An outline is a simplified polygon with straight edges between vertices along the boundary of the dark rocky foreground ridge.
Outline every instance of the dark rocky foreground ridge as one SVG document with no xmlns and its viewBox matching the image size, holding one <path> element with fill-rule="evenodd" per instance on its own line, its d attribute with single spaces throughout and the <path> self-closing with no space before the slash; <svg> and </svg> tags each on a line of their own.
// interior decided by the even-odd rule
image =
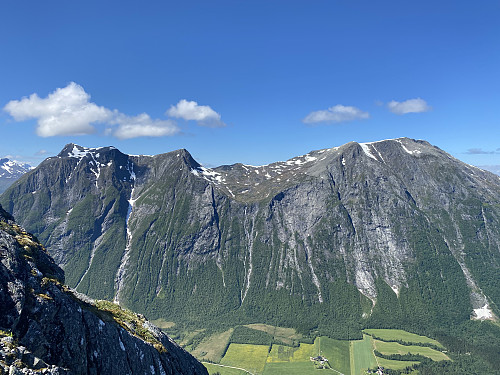
<svg viewBox="0 0 500 375">
<path fill-rule="evenodd" d="M 0 374 L 162 374 L 207 374 L 206 369 L 189 354 L 179 347 L 157 328 L 141 317 L 108 302 L 92 300 L 71 290 L 63 284 L 64 274 L 45 251 L 36 238 L 17 225 L 9 214 L 0 207 Z"/>
<path fill-rule="evenodd" d="M 304 332 L 316 329 L 334 337 L 360 337 L 360 327 L 409 327 L 415 330 L 458 323 L 472 319 L 496 319 L 500 311 L 500 177 L 461 162 L 428 142 L 402 138 L 363 144 L 354 142 L 263 166 L 237 164 L 210 169 L 200 166 L 185 149 L 154 156 L 125 155 L 113 147 L 91 149 L 72 144 L 67 145 L 58 156 L 49 158 L 10 187 L 0 198 L 0 203 L 41 240 L 57 263 L 64 268 L 68 285 L 95 298 L 113 299 L 150 317 L 206 324 L 209 320 L 228 323 L 263 322 L 295 327 Z"/>
</svg>

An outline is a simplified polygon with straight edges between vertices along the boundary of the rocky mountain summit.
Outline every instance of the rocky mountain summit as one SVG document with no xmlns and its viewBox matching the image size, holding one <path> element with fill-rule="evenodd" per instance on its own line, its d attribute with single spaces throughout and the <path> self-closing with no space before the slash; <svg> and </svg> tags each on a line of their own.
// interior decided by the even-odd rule
<svg viewBox="0 0 500 375">
<path fill-rule="evenodd" d="M 95 301 L 63 285 L 64 273 L 54 262 L 37 239 L 15 223 L 12 217 L 0 207 L 0 374 L 194 374 L 207 374 L 206 369 L 190 355 L 178 346 L 142 316 L 134 314 L 107 301 Z"/>
<path fill-rule="evenodd" d="M 0 158 L 0 193 L 6 190 L 12 183 L 18 179 L 25 173 L 33 169 L 29 164 L 23 163 L 11 160 L 7 158 Z"/>
<path fill-rule="evenodd" d="M 463 163 L 425 141 L 401 138 L 370 143 L 350 143 L 263 166 L 237 164 L 205 169 L 185 149 L 154 156 L 127 155 L 112 147 L 94 149 L 69 144 L 57 156 L 49 158 L 9 188 L 0 198 L 0 202 L 46 245 L 49 252 L 65 271 L 69 285 L 96 298 L 112 299 L 154 318 L 200 322 L 216 319 L 229 322 L 267 322 L 289 326 L 305 331 L 325 329 L 332 337 L 359 336 L 362 325 L 419 327 L 477 319 L 496 319 L 500 312 L 500 177 Z"/>
</svg>

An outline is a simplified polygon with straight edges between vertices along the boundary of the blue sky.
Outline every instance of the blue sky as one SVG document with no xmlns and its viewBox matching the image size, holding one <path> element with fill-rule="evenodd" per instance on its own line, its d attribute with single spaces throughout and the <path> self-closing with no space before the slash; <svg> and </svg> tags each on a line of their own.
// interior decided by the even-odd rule
<svg viewBox="0 0 500 375">
<path fill-rule="evenodd" d="M 263 1 L 66 1 L 20 1 L 3 1 L 0 6 L 0 154 L 36 164 L 47 157 L 58 153 L 66 143 L 74 142 L 89 147 L 113 145 L 128 154 L 157 154 L 185 147 L 201 163 L 210 166 L 240 162 L 257 165 L 290 158 L 317 149 L 332 147 L 351 141 L 366 142 L 405 136 L 429 141 L 467 163 L 478 165 L 500 165 L 500 2 L 491 0 L 471 1 Z"/>
</svg>

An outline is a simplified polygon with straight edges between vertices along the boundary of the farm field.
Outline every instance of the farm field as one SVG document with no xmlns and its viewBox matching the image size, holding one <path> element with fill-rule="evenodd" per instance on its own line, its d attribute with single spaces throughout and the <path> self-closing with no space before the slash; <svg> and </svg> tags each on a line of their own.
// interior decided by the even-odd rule
<svg viewBox="0 0 500 375">
<path fill-rule="evenodd" d="M 264 370 L 263 375 L 318 375 L 326 370 L 319 370 L 315 369 L 313 362 L 309 361 L 305 362 L 291 362 L 271 363 L 267 363 Z"/>
<path fill-rule="evenodd" d="M 378 340 L 374 340 L 375 348 L 377 351 L 385 355 L 398 354 L 404 355 L 408 353 L 413 354 L 418 354 L 429 358 L 435 361 L 450 360 L 450 359 L 446 354 L 431 348 L 413 345 L 409 346 L 402 345 L 396 342 L 386 342 Z"/>
<path fill-rule="evenodd" d="M 249 372 L 237 369 L 236 369 L 225 367 L 219 366 L 221 365 L 206 363 L 206 362 L 202 364 L 207 368 L 207 369 L 210 375 L 217 373 L 219 373 L 222 375 L 247 375 L 250 373 Z"/>
<path fill-rule="evenodd" d="M 278 327 L 265 324 L 260 324 L 249 324 L 244 326 L 249 328 L 262 331 L 267 333 L 274 337 L 275 339 L 283 342 L 283 343 L 291 345 L 303 336 L 300 334 L 296 333 L 295 329 L 291 328 Z"/>
<path fill-rule="evenodd" d="M 299 347 L 292 347 L 274 344 L 273 344 L 270 352 L 267 358 L 267 363 L 282 362 L 310 362 L 310 357 L 317 355 L 317 351 L 314 344 L 306 344 L 302 343 Z"/>
<path fill-rule="evenodd" d="M 229 340 L 234 329 L 232 328 L 224 332 L 215 334 L 204 339 L 191 353 L 196 357 L 215 362 L 220 362 L 225 353 Z"/>
<path fill-rule="evenodd" d="M 269 347 L 264 345 L 238 344 L 231 343 L 220 364 L 243 368 L 255 374 L 262 374 L 268 355 Z"/>
<path fill-rule="evenodd" d="M 412 361 L 404 361 L 392 360 L 381 358 L 377 358 L 378 364 L 383 367 L 385 368 L 389 368 L 395 370 L 402 370 L 406 368 L 407 367 L 412 366 L 420 362 Z"/>
<path fill-rule="evenodd" d="M 184 347 L 185 347 L 190 343 L 193 338 L 204 331 L 203 329 L 198 329 L 200 330 L 190 331 L 186 331 L 182 332 L 183 336 L 183 338 L 180 342 L 180 345 Z"/>
<path fill-rule="evenodd" d="M 350 366 L 350 346 L 348 341 L 337 340 L 331 339 L 327 337 L 321 337 L 317 339 L 319 344 L 321 355 L 327 358 L 331 367 L 336 370 L 344 374 L 350 374 L 351 371 Z"/>
<path fill-rule="evenodd" d="M 356 340 L 350 342 L 350 361 L 351 375 L 362 375 L 366 374 L 366 370 L 377 366 L 377 362 L 375 357 L 373 351 L 372 337 L 367 335 L 363 335 L 363 340 Z"/>
<path fill-rule="evenodd" d="M 206 358 L 222 365 L 236 367 L 240 369 L 217 366 L 216 363 L 204 363 L 211 374 L 218 372 L 222 375 L 239 375 L 247 373 L 255 375 L 319 375 L 323 373 L 333 373 L 349 375 L 365 375 L 367 369 L 373 369 L 380 365 L 388 369 L 401 370 L 419 363 L 415 361 L 403 361 L 386 359 L 375 356 L 374 349 L 385 355 L 398 354 L 404 355 L 408 353 L 425 356 L 435 361 L 450 360 L 446 354 L 435 349 L 417 344 L 405 346 L 393 340 L 409 342 L 417 341 L 421 344 L 440 344 L 429 338 L 412 334 L 401 330 L 366 330 L 362 340 L 349 341 L 337 340 L 324 336 L 316 338 L 313 344 L 302 343 L 298 346 L 292 346 L 276 344 L 264 345 L 231 343 L 227 346 L 231 339 L 232 329 L 212 335 L 202 340 L 192 353 L 201 359 Z M 284 329 L 280 331 L 273 326 L 252 324 L 245 327 L 265 332 L 276 338 L 275 331 L 281 336 L 295 341 L 294 331 Z M 327 370 L 315 368 L 319 363 L 310 359 L 319 355 L 326 357 L 331 368 Z M 382 336 L 392 341 L 385 341 L 373 338 L 368 332 L 378 337 Z"/>
<path fill-rule="evenodd" d="M 445 347 L 437 341 L 427 337 L 407 332 L 403 330 L 395 329 L 366 329 L 363 331 L 367 334 L 379 339 L 386 341 L 394 341 L 398 340 L 410 343 L 421 344 L 432 344 L 443 349 Z"/>
</svg>

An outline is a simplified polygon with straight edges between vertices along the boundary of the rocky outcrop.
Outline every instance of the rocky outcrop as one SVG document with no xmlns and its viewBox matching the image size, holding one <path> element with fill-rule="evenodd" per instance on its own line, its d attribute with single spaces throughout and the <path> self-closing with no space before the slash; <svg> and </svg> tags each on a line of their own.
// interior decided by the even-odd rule
<svg viewBox="0 0 500 375">
<path fill-rule="evenodd" d="M 64 273 L 55 263 L 35 237 L 28 233 L 14 222 L 12 217 L 0 207 L 0 373 L 21 374 L 43 373 L 56 374 L 207 374 L 206 369 L 191 356 L 145 319 L 110 302 L 93 300 L 80 294 L 64 285 Z"/>
</svg>

